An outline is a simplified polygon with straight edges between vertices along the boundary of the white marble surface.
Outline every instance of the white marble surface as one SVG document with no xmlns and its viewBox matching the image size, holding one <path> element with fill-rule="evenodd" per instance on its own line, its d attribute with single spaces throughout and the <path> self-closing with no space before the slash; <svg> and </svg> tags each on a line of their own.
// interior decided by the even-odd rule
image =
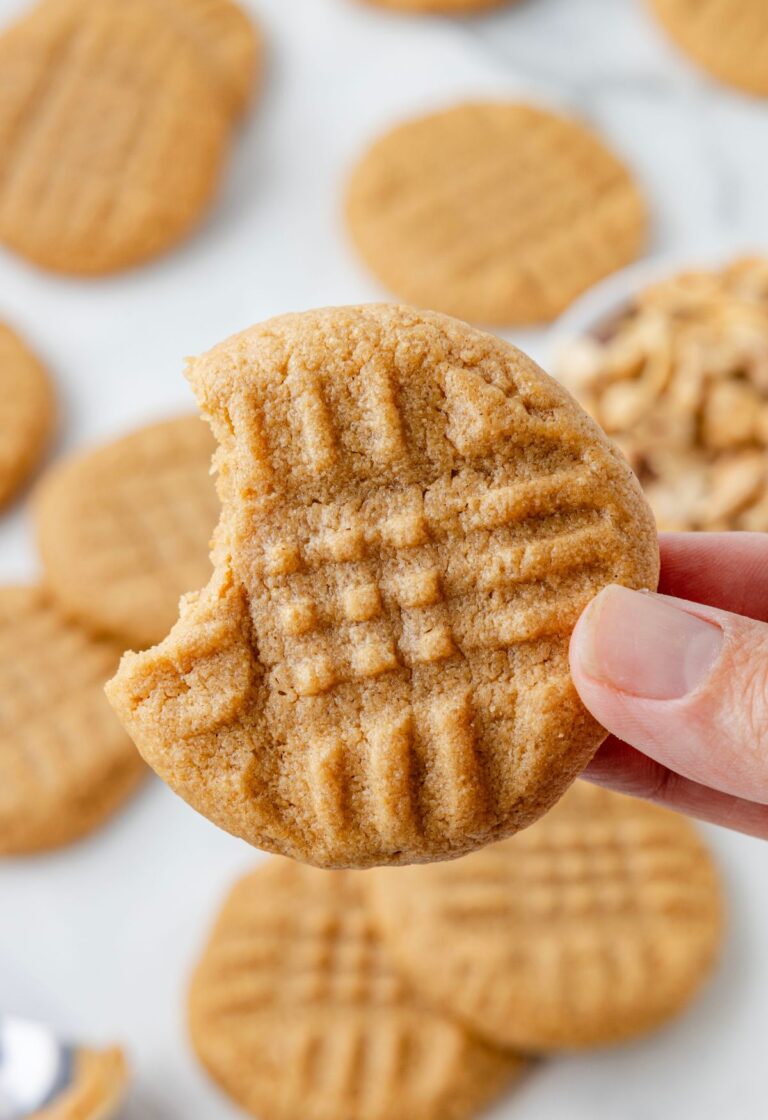
<svg viewBox="0 0 768 1120">
<path fill-rule="evenodd" d="M 352 0 L 253 0 L 269 39 L 270 65 L 265 97 L 240 136 L 220 203 L 201 233 L 170 257 L 134 273 L 94 284 L 47 277 L 0 251 L 0 314 L 27 332 L 56 373 L 64 406 L 60 450 L 102 438 L 191 402 L 181 375 L 181 358 L 270 313 L 382 296 L 347 246 L 339 216 L 341 187 L 349 162 L 377 129 L 402 115 L 461 97 L 526 94 L 579 111 L 599 126 L 635 169 L 654 203 L 654 252 L 692 252 L 712 240 L 768 240 L 768 106 L 715 86 L 681 60 L 653 25 L 640 0 L 532 0 L 473 21 L 404 19 L 360 6 Z M 197 1071 L 184 1038 L 183 996 L 187 975 L 223 886 L 256 858 L 250 850 L 200 819 L 158 783 L 151 783 L 126 812 L 94 839 L 51 857 L 4 863 L 0 869 L 0 1006 L 48 1016 L 78 1035 L 126 1041 L 136 1066 L 136 1117 L 223 1120 L 236 1114 Z M 765 1116 L 768 1079 L 764 1054 L 768 999 L 768 846 L 711 829 L 731 895 L 731 931 L 724 966 L 690 1016 L 646 1042 L 619 1050 L 543 1063 L 493 1116 L 531 1120 L 667 1120 L 671 1116 L 757 1120 Z M 36 566 L 26 513 L 20 507 L 0 524 L 0 580 L 33 578 Z M 528 331 L 511 336 L 538 354 L 546 352 L 546 334 Z M 0 0 L 1 21 L 23 9 L 22 0 Z"/>
</svg>

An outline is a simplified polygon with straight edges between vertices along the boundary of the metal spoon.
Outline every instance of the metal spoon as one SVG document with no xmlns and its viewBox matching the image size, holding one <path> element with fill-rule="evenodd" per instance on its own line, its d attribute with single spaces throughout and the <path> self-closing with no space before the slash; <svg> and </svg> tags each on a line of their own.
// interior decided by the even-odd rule
<svg viewBox="0 0 768 1120">
<path fill-rule="evenodd" d="M 0 1015 L 0 1120 L 22 1120 L 53 1102 L 72 1083 L 77 1047 L 59 1040 L 49 1028 L 41 1024 L 10 1016 Z"/>
</svg>

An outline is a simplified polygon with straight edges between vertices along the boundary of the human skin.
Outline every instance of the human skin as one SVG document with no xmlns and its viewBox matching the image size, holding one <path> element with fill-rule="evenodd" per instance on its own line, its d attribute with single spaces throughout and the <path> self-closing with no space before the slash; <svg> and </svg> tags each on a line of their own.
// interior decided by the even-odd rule
<svg viewBox="0 0 768 1120">
<path fill-rule="evenodd" d="M 662 574 L 658 596 L 614 586 L 604 589 L 584 611 L 574 631 L 570 649 L 571 674 L 584 704 L 611 734 L 583 776 L 588 780 L 757 837 L 768 838 L 768 534 L 734 533 L 661 535 Z"/>
</svg>

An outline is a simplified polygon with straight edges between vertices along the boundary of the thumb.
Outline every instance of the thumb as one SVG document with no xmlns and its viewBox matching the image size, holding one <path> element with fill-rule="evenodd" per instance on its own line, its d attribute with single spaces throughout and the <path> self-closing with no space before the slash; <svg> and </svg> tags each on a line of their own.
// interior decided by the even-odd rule
<svg viewBox="0 0 768 1120">
<path fill-rule="evenodd" d="M 702 784 L 754 802 L 768 803 L 768 625 L 734 614 L 677 599 L 611 586 L 602 591 L 583 613 L 572 635 L 570 655 L 573 680 L 585 705 L 610 732 L 673 771 Z"/>
</svg>

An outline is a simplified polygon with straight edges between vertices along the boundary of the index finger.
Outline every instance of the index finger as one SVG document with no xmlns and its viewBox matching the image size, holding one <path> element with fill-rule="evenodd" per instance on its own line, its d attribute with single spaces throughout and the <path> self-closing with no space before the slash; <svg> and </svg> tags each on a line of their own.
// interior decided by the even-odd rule
<svg viewBox="0 0 768 1120">
<path fill-rule="evenodd" d="M 762 621 L 768 621 L 768 534 L 739 532 L 718 533 L 665 533 L 660 535 L 661 561 L 660 591 L 664 594 L 705 604 Z"/>
</svg>

